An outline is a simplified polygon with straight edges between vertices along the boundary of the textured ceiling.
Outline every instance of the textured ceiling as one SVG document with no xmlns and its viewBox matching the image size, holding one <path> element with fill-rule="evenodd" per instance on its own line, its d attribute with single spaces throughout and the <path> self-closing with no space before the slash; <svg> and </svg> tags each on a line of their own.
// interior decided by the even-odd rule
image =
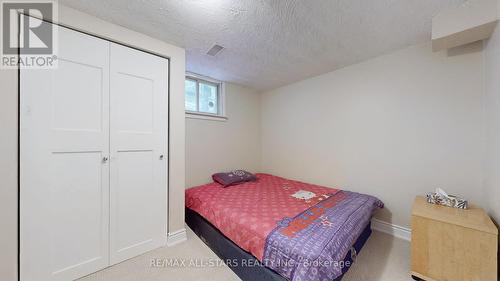
<svg viewBox="0 0 500 281">
<path fill-rule="evenodd" d="M 251 87 L 257 90 L 267 90 L 330 71 L 410 45 L 430 40 L 431 20 L 434 15 L 446 8 L 460 5 L 464 0 L 279 0 L 118 0 L 59 0 L 60 3 L 184 48 L 187 56 L 187 70 L 218 79 Z M 205 54 L 216 43 L 226 48 L 213 58 Z"/>
</svg>

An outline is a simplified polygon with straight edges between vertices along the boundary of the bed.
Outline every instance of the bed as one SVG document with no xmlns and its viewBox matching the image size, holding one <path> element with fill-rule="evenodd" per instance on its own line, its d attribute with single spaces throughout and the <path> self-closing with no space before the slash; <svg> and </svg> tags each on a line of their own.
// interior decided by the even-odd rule
<svg viewBox="0 0 500 281">
<path fill-rule="evenodd" d="M 222 260 L 226 261 L 232 270 L 243 280 L 290 280 L 295 281 L 340 280 L 371 233 L 370 220 L 376 210 L 383 207 L 383 203 L 375 197 L 367 195 L 295 181 L 267 174 L 256 174 L 257 180 L 233 186 L 224 187 L 216 182 L 186 189 L 186 223 Z"/>
</svg>

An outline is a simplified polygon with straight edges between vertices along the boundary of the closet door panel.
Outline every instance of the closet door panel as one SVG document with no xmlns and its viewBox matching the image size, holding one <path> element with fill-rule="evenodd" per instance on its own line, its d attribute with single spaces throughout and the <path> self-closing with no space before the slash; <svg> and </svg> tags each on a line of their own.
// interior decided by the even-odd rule
<svg viewBox="0 0 500 281">
<path fill-rule="evenodd" d="M 20 77 L 21 107 L 21 180 L 20 212 L 21 216 L 20 234 L 21 281 L 63 280 L 72 280 L 106 267 L 109 263 L 109 163 L 102 160 L 109 155 L 109 43 L 105 41 L 64 28 L 59 27 L 59 68 L 52 70 L 21 70 Z"/>
<path fill-rule="evenodd" d="M 116 228 L 116 236 L 113 242 L 118 252 L 128 251 L 151 243 L 154 238 L 155 222 L 154 216 L 156 212 L 154 202 L 157 201 L 155 197 L 154 182 L 154 171 L 153 166 L 155 161 L 153 151 L 122 151 L 118 153 L 119 161 L 117 165 L 118 175 L 116 185 L 120 189 L 114 194 L 116 203 L 113 210 L 116 216 L 116 221 L 113 222 Z"/>
<path fill-rule="evenodd" d="M 166 150 L 167 138 L 166 134 L 168 123 L 167 117 L 168 109 L 167 95 L 168 91 L 168 60 L 116 44 L 111 44 L 111 119 L 110 128 L 111 168 L 110 203 L 111 263 L 116 263 L 164 245 L 166 236 L 166 171 L 167 159 Z"/>
</svg>

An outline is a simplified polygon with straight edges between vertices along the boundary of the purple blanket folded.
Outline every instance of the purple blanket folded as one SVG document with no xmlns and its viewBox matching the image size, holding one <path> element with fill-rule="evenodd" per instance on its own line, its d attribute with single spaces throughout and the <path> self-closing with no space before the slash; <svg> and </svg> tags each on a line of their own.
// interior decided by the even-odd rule
<svg viewBox="0 0 500 281">
<path fill-rule="evenodd" d="M 293 218 L 286 218 L 279 222 L 277 227 L 267 236 L 264 252 L 263 263 L 283 276 L 293 281 L 314 281 L 333 280 L 342 274 L 343 262 L 344 258 L 371 218 L 375 210 L 383 207 L 383 203 L 375 197 L 347 191 L 339 191 L 330 197 Z"/>
</svg>

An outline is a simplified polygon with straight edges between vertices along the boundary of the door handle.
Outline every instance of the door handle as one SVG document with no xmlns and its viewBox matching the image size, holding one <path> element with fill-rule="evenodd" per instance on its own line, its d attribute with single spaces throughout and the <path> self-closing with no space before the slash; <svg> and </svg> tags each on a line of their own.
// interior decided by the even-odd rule
<svg viewBox="0 0 500 281">
<path fill-rule="evenodd" d="M 105 163 L 109 160 L 109 158 L 105 156 L 105 157 L 102 158 L 102 162 Z"/>
<path fill-rule="evenodd" d="M 163 160 L 164 159 L 164 155 L 163 154 L 159 156 L 159 160 Z"/>
</svg>

